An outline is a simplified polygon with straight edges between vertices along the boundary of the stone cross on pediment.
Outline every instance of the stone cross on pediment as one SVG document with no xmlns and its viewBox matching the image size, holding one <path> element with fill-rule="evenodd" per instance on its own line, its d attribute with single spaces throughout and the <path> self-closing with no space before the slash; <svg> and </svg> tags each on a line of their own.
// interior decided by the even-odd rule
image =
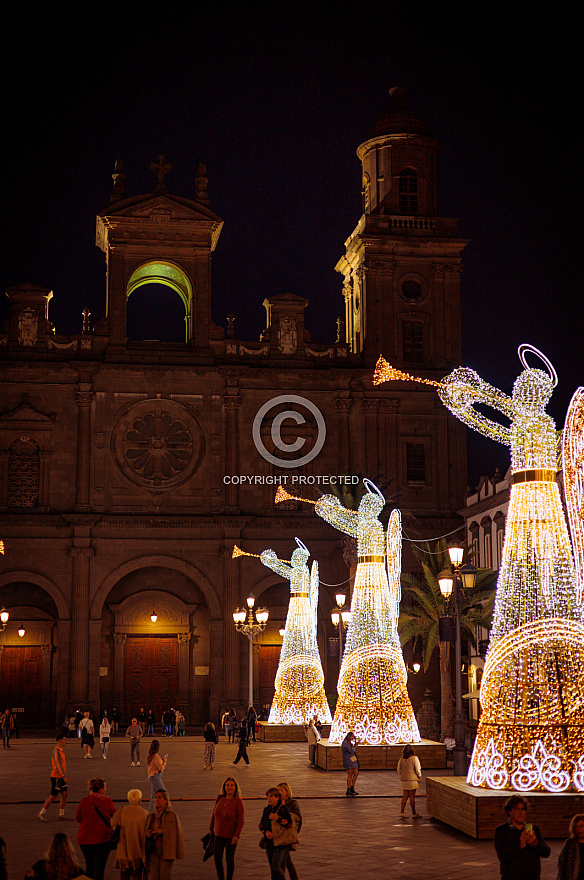
<svg viewBox="0 0 584 880">
<path fill-rule="evenodd" d="M 162 154 L 157 157 L 157 162 L 150 162 L 150 170 L 155 171 L 157 175 L 157 185 L 154 193 L 161 194 L 166 192 L 165 179 L 166 174 L 172 169 L 172 165 L 168 162 Z"/>
</svg>

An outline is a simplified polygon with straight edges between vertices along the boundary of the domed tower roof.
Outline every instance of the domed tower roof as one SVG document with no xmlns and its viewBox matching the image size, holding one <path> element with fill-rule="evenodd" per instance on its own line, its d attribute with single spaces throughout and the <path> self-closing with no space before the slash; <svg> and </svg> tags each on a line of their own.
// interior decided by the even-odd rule
<svg viewBox="0 0 584 880">
<path fill-rule="evenodd" d="M 376 121 L 370 129 L 368 139 L 394 134 L 411 134 L 431 137 L 431 134 L 425 122 L 406 106 L 407 88 L 400 86 L 389 89 L 390 99 L 390 106 Z"/>
</svg>

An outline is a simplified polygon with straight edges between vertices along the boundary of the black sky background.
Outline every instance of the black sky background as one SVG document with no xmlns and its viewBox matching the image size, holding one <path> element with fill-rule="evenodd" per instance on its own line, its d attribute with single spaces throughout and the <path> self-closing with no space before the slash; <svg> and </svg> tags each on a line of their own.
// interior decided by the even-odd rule
<svg viewBox="0 0 584 880">
<path fill-rule="evenodd" d="M 462 285 L 464 362 L 508 393 L 520 368 L 515 350 L 524 341 L 543 349 L 561 377 L 549 410 L 561 426 L 573 390 L 584 381 L 582 345 L 582 165 L 580 142 L 582 71 L 576 14 L 523 4 L 361 3 L 340 12 L 334 5 L 291 6 L 282 11 L 268 4 L 212 5 L 168 4 L 148 7 L 143 5 L 25 8 L 9 13 L 5 35 L 5 136 L 2 286 L 32 281 L 55 291 L 49 312 L 59 334 L 81 331 L 81 310 L 87 305 L 95 322 L 105 313 L 105 263 L 94 242 L 96 213 L 108 205 L 115 157 L 123 157 L 129 195 L 152 191 L 155 178 L 147 166 L 161 151 L 174 166 L 167 178 L 168 192 L 194 198 L 197 163 L 206 162 L 212 208 L 226 222 L 213 260 L 213 317 L 222 326 L 230 310 L 236 317 L 236 337 L 255 340 L 265 325 L 264 297 L 288 291 L 311 299 L 305 319 L 315 341 L 334 340 L 336 315 L 342 314 L 341 277 L 333 269 L 361 213 L 360 166 L 355 151 L 388 103 L 387 89 L 399 83 L 408 87 L 410 106 L 424 118 L 441 145 L 440 214 L 459 218 L 459 233 L 471 241 L 465 252 Z M 480 474 L 508 467 L 508 450 L 475 438 L 469 448 L 469 479 L 474 485 Z M 1 302 L 0 321 L 7 316 L 7 301 Z"/>
</svg>

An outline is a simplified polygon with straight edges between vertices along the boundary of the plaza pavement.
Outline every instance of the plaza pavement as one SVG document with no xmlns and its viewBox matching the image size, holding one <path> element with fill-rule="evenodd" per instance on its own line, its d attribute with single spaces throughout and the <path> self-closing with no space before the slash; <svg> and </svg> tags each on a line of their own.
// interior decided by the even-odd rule
<svg viewBox="0 0 584 880">
<path fill-rule="evenodd" d="M 203 863 L 200 838 L 206 833 L 216 795 L 225 776 L 235 775 L 241 786 L 246 812 L 246 824 L 237 848 L 235 880 L 270 880 L 265 852 L 259 848 L 258 822 L 265 802 L 265 789 L 288 780 L 304 814 L 300 845 L 293 857 L 301 880 L 359 880 L 363 878 L 402 880 L 490 880 L 500 876 L 492 841 L 476 841 L 426 816 L 424 782 L 418 790 L 417 808 L 422 820 L 398 818 L 401 789 L 396 771 L 362 771 L 357 782 L 358 798 L 345 798 L 345 773 L 310 769 L 305 743 L 253 744 L 249 747 L 251 766 L 228 767 L 237 751 L 221 737 L 214 771 L 203 771 L 203 737 L 199 737 L 161 739 L 161 753 L 169 752 L 168 766 L 163 777 L 174 808 L 180 818 L 185 836 L 185 859 L 174 863 L 172 880 L 215 880 L 213 860 Z M 77 823 L 57 821 L 58 804 L 51 805 L 48 824 L 38 821 L 37 814 L 50 789 L 49 778 L 54 737 L 13 739 L 11 750 L 0 750 L 0 834 L 7 842 L 9 880 L 20 880 L 33 862 L 40 858 L 56 831 L 67 831 L 75 841 Z M 129 742 L 114 737 L 105 762 L 97 744 L 92 761 L 84 760 L 78 740 L 69 740 L 66 749 L 69 784 L 68 814 L 74 816 L 77 803 L 87 793 L 86 782 L 93 775 L 102 775 L 107 781 L 107 793 L 121 806 L 129 789 L 137 786 L 149 798 L 145 760 L 150 737 L 142 744 L 142 767 L 131 768 Z M 542 880 L 555 878 L 561 841 L 550 841 L 552 857 L 543 862 Z M 105 880 L 118 880 L 113 854 L 109 860 Z M 439 775 L 453 772 L 430 770 L 423 775 Z"/>
</svg>

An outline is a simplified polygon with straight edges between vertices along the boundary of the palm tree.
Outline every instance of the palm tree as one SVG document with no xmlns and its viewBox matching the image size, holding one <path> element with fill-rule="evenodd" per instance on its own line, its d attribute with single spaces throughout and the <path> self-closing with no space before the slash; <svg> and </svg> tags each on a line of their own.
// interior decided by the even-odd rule
<svg viewBox="0 0 584 880">
<path fill-rule="evenodd" d="M 433 653 L 438 643 L 440 658 L 441 705 L 441 740 L 453 735 L 454 710 L 452 697 L 451 642 L 439 641 L 439 618 L 452 612 L 451 602 L 442 595 L 438 581 L 439 574 L 445 569 L 451 569 L 446 540 L 442 539 L 432 548 L 428 542 L 423 545 L 421 550 L 413 545 L 414 553 L 422 568 L 422 574 L 402 574 L 402 591 L 413 601 L 410 607 L 402 608 L 398 625 L 402 646 L 413 638 L 414 650 L 417 644 L 421 644 L 424 672 L 428 669 Z M 461 612 L 460 617 L 462 637 L 476 647 L 475 627 L 480 626 L 490 630 L 495 594 L 496 573 L 489 568 L 477 571 L 476 583 L 472 591 L 461 590 Z M 469 561 L 474 552 L 466 550 L 463 562 Z"/>
</svg>

